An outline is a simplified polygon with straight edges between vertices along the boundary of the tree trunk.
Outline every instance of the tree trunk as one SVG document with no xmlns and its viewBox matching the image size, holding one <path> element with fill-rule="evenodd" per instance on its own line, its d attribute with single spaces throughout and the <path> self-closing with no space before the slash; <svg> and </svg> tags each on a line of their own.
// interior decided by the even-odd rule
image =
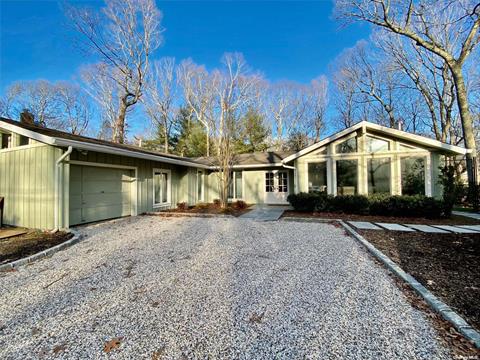
<svg viewBox="0 0 480 360">
<path fill-rule="evenodd" d="M 474 189 L 475 189 L 478 183 L 478 173 L 476 155 L 477 155 L 474 131 L 473 126 L 473 122 L 469 107 L 467 94 L 461 66 L 456 64 L 449 64 L 455 84 L 457 102 L 460 114 L 462 125 L 465 145 L 466 149 L 472 151 L 466 155 L 467 170 L 469 187 L 471 191 L 477 193 Z M 475 207 L 478 208 L 478 201 L 477 196 L 474 196 L 473 201 Z"/>
<path fill-rule="evenodd" d="M 120 104 L 116 121 L 114 125 L 113 133 L 113 137 L 112 141 L 116 143 L 124 143 L 125 127 L 125 120 L 127 108 L 126 102 L 122 100 L 120 100 Z"/>
<path fill-rule="evenodd" d="M 167 128 L 165 125 L 164 134 L 164 151 L 167 155 L 168 153 L 168 147 L 169 143 L 168 132 Z"/>
<path fill-rule="evenodd" d="M 210 155 L 210 143 L 208 127 L 206 129 L 206 156 L 209 157 Z"/>
</svg>

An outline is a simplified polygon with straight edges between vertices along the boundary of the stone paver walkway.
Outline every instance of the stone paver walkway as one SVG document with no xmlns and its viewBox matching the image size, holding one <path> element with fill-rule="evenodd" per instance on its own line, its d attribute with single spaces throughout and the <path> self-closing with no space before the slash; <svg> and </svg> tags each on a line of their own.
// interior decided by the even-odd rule
<svg viewBox="0 0 480 360">
<path fill-rule="evenodd" d="M 250 219 L 258 221 L 277 221 L 282 215 L 285 210 L 292 209 L 288 206 L 270 206 L 266 205 L 264 206 L 254 206 L 253 210 L 250 211 L 243 215 L 238 218 L 243 219 Z"/>
<path fill-rule="evenodd" d="M 480 225 L 439 225 L 409 224 L 383 223 L 374 223 L 362 221 L 349 221 L 347 222 L 358 229 L 365 230 L 383 230 L 396 231 L 413 232 L 418 231 L 428 233 L 480 233 Z"/>
<path fill-rule="evenodd" d="M 466 217 L 471 218 L 478 220 L 480 220 L 480 213 L 474 213 L 459 211 L 452 211 L 452 214 Z"/>
</svg>

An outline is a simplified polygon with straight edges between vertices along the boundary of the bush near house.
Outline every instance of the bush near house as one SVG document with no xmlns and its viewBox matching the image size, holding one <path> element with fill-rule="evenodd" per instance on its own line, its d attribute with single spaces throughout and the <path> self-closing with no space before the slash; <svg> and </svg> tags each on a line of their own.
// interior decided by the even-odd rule
<svg viewBox="0 0 480 360">
<path fill-rule="evenodd" d="M 399 217 L 414 217 L 437 218 L 451 215 L 445 208 L 444 202 L 433 198 L 421 195 L 403 196 L 377 195 L 369 197 L 362 195 L 346 195 L 334 196 L 323 193 L 300 193 L 289 195 L 287 199 L 296 211 L 305 212 L 334 212 L 350 214 L 369 215 L 377 215 Z"/>
</svg>

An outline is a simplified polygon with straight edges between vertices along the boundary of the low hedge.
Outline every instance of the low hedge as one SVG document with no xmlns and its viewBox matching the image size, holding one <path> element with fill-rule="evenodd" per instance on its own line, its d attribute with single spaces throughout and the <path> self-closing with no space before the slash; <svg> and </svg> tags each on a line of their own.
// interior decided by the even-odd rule
<svg viewBox="0 0 480 360">
<path fill-rule="evenodd" d="M 398 196 L 376 195 L 368 197 L 363 195 L 344 195 L 334 196 L 323 193 L 300 193 L 289 195 L 287 199 L 295 210 L 302 212 L 335 212 L 351 214 L 370 215 L 376 215 L 398 217 L 413 217 L 438 218 L 449 215 L 445 208 L 443 201 L 437 200 L 431 197 L 419 195 L 409 196 Z"/>
</svg>

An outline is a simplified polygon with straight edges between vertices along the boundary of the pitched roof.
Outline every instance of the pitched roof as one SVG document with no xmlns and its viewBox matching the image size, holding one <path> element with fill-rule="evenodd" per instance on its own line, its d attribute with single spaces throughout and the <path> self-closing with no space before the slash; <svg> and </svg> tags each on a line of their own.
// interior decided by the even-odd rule
<svg viewBox="0 0 480 360">
<path fill-rule="evenodd" d="M 317 149 L 362 128 L 375 131 L 377 133 L 382 133 L 406 141 L 425 146 L 428 148 L 442 150 L 448 153 L 464 155 L 469 151 L 462 147 L 444 143 L 427 137 L 414 134 L 400 130 L 386 127 L 366 121 L 361 121 L 322 140 L 299 151 L 285 158 L 282 162 L 286 163 L 292 161 L 299 157 Z"/>
<path fill-rule="evenodd" d="M 205 165 L 192 159 L 147 149 L 132 145 L 126 144 L 120 144 L 109 141 L 72 134 L 57 130 L 21 122 L 6 118 L 0 117 L 0 127 L 4 122 L 4 127 L 10 130 L 48 144 L 60 146 L 71 146 L 81 149 L 103 151 L 121 155 L 123 153 L 128 156 L 127 151 L 131 155 L 135 153 L 148 156 L 153 160 L 182 164 L 189 166 L 206 167 Z M 111 149 L 115 151 L 105 151 L 105 149 Z M 38 134 L 41 136 L 34 136 Z M 91 145 L 90 149 L 88 145 Z"/>
<path fill-rule="evenodd" d="M 288 152 L 282 151 L 270 151 L 266 152 L 261 152 L 247 153 L 235 155 L 234 160 L 234 167 L 246 167 L 277 166 L 281 166 L 283 159 L 295 153 L 292 151 Z M 216 162 L 216 157 L 201 157 L 195 159 L 195 160 L 204 164 L 214 166 Z"/>
</svg>

